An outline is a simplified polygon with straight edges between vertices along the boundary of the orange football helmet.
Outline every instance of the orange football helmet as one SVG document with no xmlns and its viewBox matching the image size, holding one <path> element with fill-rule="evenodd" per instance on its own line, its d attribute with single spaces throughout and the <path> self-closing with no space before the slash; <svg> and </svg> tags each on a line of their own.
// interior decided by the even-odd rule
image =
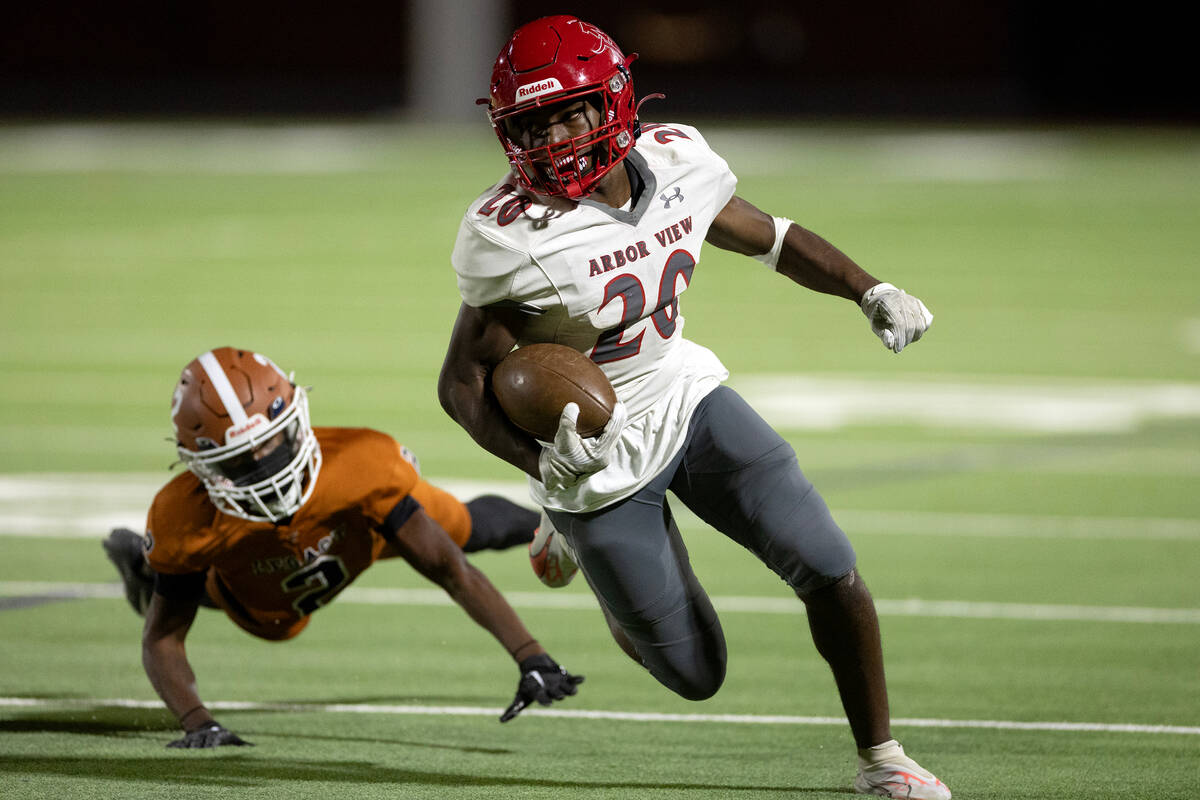
<svg viewBox="0 0 1200 800">
<path fill-rule="evenodd" d="M 248 350 L 224 347 L 203 353 L 186 365 L 174 390 L 171 411 L 179 455 L 183 463 L 202 481 L 218 510 L 247 520 L 276 522 L 294 514 L 313 493 L 321 464 L 321 452 L 311 427 L 306 392 L 268 358 Z"/>
</svg>

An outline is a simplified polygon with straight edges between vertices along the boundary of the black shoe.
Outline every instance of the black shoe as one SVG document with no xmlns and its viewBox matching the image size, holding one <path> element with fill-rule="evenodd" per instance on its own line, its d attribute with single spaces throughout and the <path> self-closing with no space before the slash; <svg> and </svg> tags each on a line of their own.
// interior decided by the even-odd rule
<svg viewBox="0 0 1200 800">
<path fill-rule="evenodd" d="M 150 602 L 154 587 L 154 574 L 146 561 L 143 551 L 143 538 L 132 530 L 116 527 L 102 543 L 104 549 L 109 559 L 116 567 L 122 580 L 128 602 L 139 616 L 144 616 Z"/>
</svg>

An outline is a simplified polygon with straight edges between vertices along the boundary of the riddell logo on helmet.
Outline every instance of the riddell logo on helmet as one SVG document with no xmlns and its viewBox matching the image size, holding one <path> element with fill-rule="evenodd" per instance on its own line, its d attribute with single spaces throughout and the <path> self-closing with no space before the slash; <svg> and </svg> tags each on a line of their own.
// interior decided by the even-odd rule
<svg viewBox="0 0 1200 800">
<path fill-rule="evenodd" d="M 555 78 L 548 78 L 548 79 L 525 85 L 518 87 L 516 94 L 516 101 L 532 99 L 539 96 L 553 92 L 562 91 L 561 83 Z"/>
<path fill-rule="evenodd" d="M 248 422 L 236 428 L 232 427 L 227 431 L 226 438 L 226 442 L 232 442 L 242 437 L 262 425 L 266 424 L 267 420 L 260 414 L 256 414 L 248 420 Z"/>
</svg>

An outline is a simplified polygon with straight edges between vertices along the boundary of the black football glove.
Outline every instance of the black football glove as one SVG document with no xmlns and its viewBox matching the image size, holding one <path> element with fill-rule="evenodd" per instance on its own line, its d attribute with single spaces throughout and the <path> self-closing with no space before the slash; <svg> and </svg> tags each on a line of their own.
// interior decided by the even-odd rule
<svg viewBox="0 0 1200 800">
<path fill-rule="evenodd" d="M 186 732 L 183 737 L 168 744 L 168 748 L 212 748 L 222 746 L 254 746 L 249 742 L 245 741 L 235 734 L 214 721 L 210 721 L 201 726 Z"/>
<path fill-rule="evenodd" d="M 535 701 L 541 705 L 548 706 L 554 701 L 577 693 L 577 684 L 584 682 L 584 676 L 571 674 L 546 654 L 539 654 L 520 661 L 519 667 L 521 675 L 515 698 L 499 719 L 503 723 L 515 718 L 522 710 Z"/>
</svg>

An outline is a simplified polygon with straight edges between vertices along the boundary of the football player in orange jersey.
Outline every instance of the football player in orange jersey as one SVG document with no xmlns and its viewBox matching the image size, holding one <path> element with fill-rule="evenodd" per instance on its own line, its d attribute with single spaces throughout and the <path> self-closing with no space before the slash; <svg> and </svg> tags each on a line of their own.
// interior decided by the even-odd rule
<svg viewBox="0 0 1200 800">
<path fill-rule="evenodd" d="M 248 744 L 216 722 L 201 700 L 183 644 L 200 605 L 217 606 L 247 632 L 270 641 L 293 638 L 307 626 L 312 613 L 327 604 L 376 560 L 399 556 L 444 590 L 506 649 L 520 667 L 517 695 L 500 718 L 507 722 L 533 701 L 546 705 L 574 693 L 583 676 L 572 675 L 552 660 L 493 584 L 466 560 L 463 551 L 507 547 L 531 541 L 539 515 L 497 496 L 485 496 L 464 504 L 420 477 L 413 456 L 388 435 L 366 428 L 312 428 L 306 392 L 264 355 L 225 346 L 200 355 L 184 368 L 173 395 L 171 414 L 179 456 L 188 469 L 167 483 L 151 504 L 144 538 L 123 528 L 113 531 L 103 545 L 122 577 L 131 605 L 145 617 L 141 659 L 152 685 L 186 733 L 170 747 L 209 747 Z"/>
</svg>

